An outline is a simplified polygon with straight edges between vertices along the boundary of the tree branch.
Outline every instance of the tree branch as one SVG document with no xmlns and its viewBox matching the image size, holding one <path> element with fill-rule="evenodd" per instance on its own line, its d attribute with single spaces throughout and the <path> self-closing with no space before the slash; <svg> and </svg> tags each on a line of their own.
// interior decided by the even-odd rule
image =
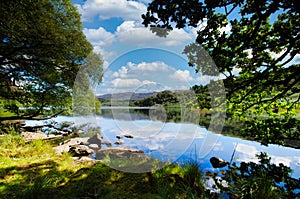
<svg viewBox="0 0 300 199">
<path fill-rule="evenodd" d="M 65 111 L 66 110 L 62 110 L 52 115 L 45 117 L 41 118 L 30 115 L 31 116 L 14 116 L 4 117 L 0 117 L 0 121 L 11 120 L 37 120 L 35 121 L 47 120 L 57 116 Z"/>
</svg>

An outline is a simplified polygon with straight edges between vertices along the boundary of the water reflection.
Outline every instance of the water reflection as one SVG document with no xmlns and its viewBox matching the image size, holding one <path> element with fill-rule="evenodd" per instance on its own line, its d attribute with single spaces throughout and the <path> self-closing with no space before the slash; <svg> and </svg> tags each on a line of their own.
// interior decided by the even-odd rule
<svg viewBox="0 0 300 199">
<path fill-rule="evenodd" d="M 157 116 L 147 108 L 134 109 L 125 107 L 123 108 L 114 108 L 114 112 L 109 108 L 102 108 L 102 115 L 95 117 L 68 117 L 60 116 L 54 119 L 57 121 L 72 121 L 76 123 L 80 121 L 80 124 L 87 123 L 91 123 L 101 127 L 101 133 L 105 140 L 113 143 L 117 140 L 116 135 L 132 134 L 133 139 L 124 137 L 122 146 L 143 150 L 146 154 L 164 161 L 169 161 L 181 163 L 189 161 L 195 161 L 199 162 L 204 171 L 217 171 L 210 165 L 209 158 L 215 156 L 230 162 L 232 155 L 235 149 L 233 161 L 239 162 L 246 161 L 258 162 L 255 155 L 261 152 L 267 152 L 272 159 L 272 162 L 277 164 L 282 163 L 287 166 L 291 167 L 294 171 L 291 177 L 300 178 L 300 150 L 271 144 L 267 147 L 255 141 L 250 141 L 224 135 L 229 133 L 231 134 L 238 133 L 238 129 L 243 125 L 237 121 L 226 120 L 222 135 L 216 135 L 212 132 L 208 131 L 210 120 L 210 115 L 198 115 L 198 122 L 192 119 L 198 113 L 192 114 L 189 120 L 182 121 L 181 116 L 187 112 L 174 109 L 173 111 L 166 109 L 166 117 Z M 209 142 L 208 139 L 212 136 L 217 136 L 217 142 Z M 202 152 L 206 149 L 209 151 L 204 157 Z M 31 121 L 30 125 L 36 125 L 37 121 Z"/>
<path fill-rule="evenodd" d="M 116 135 L 129 134 L 133 135 L 134 139 L 130 139 L 124 138 L 124 146 L 143 150 L 147 154 L 164 161 L 182 162 L 191 161 L 198 161 L 205 171 L 215 171 L 210 164 L 209 158 L 215 156 L 230 162 L 234 149 L 236 149 L 233 160 L 238 162 L 245 161 L 257 162 L 255 155 L 262 151 L 267 152 L 276 164 L 282 163 L 287 166 L 289 166 L 294 170 L 293 177 L 300 178 L 300 151 L 296 149 L 276 145 L 262 146 L 260 143 L 223 135 L 216 135 L 212 132 L 208 131 L 208 127 L 210 122 L 210 115 L 206 114 L 199 115 L 198 113 L 192 114 L 177 108 L 169 109 L 165 109 L 166 117 L 159 114 L 159 111 L 155 113 L 146 108 L 132 109 L 118 109 L 114 108 L 114 110 L 110 109 L 103 109 L 102 114 L 97 120 L 104 138 L 113 143 L 116 139 Z M 226 134 L 234 134 L 238 133 L 238 129 L 243 125 L 237 121 L 227 121 L 223 132 Z M 216 142 L 209 142 L 210 136 L 218 136 Z M 209 152 L 204 156 L 201 152 L 208 148 Z M 189 115 L 182 121 L 183 114 Z"/>
</svg>

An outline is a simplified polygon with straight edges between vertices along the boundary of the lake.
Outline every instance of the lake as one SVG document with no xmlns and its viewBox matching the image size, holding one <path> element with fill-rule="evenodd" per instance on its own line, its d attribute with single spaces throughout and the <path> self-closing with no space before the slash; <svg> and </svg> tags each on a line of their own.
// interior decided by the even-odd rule
<svg viewBox="0 0 300 199">
<path fill-rule="evenodd" d="M 97 116 L 81 117 L 68 117 L 60 116 L 54 120 L 62 121 L 64 120 L 73 121 L 77 124 L 91 123 L 101 128 L 101 134 L 105 141 L 110 141 L 113 145 L 118 140 L 115 136 L 129 134 L 134 138 L 122 138 L 123 143 L 121 146 L 142 150 L 148 155 L 163 161 L 170 161 L 176 163 L 183 163 L 191 161 L 195 161 L 199 163 L 204 172 L 209 171 L 219 171 L 211 166 L 209 159 L 214 156 L 228 161 L 242 162 L 240 161 L 250 162 L 258 162 L 255 155 L 261 152 L 268 153 L 272 161 L 277 164 L 282 163 L 287 166 L 291 167 L 294 171 L 291 177 L 300 178 L 300 150 L 288 147 L 270 144 L 268 147 L 264 146 L 257 142 L 224 135 L 226 130 L 231 131 L 227 126 L 222 134 L 216 134 L 210 131 L 208 127 L 209 120 L 206 115 L 196 123 L 189 119 L 184 116 L 183 111 L 177 110 L 169 112 L 161 108 L 155 109 L 144 108 L 120 107 L 102 107 L 102 114 Z M 190 119 L 196 116 L 191 115 L 187 114 Z M 197 113 L 196 117 L 201 117 Z"/>
</svg>

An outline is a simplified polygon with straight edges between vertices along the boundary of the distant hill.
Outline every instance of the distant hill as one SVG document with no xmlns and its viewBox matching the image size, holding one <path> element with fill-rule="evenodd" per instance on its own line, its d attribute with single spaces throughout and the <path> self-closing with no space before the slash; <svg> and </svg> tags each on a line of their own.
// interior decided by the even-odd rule
<svg viewBox="0 0 300 199">
<path fill-rule="evenodd" d="M 117 93 L 111 94 L 97 95 L 97 98 L 102 102 L 106 102 L 110 101 L 112 97 L 118 101 L 131 101 L 140 100 L 153 96 L 157 95 L 159 92 L 140 93 L 127 92 L 123 92 L 125 93 Z"/>
</svg>

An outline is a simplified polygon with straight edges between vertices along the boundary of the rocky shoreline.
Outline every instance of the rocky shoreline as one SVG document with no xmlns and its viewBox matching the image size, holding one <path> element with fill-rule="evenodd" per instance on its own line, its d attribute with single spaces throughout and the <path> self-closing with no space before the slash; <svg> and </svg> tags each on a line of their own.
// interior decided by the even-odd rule
<svg viewBox="0 0 300 199">
<path fill-rule="evenodd" d="M 60 141 L 58 145 L 53 147 L 53 148 L 57 154 L 61 155 L 64 153 L 68 153 L 72 155 L 73 159 L 80 162 L 93 161 L 100 161 L 107 157 L 114 158 L 124 159 L 124 157 L 128 158 L 135 157 L 139 157 L 143 160 L 148 159 L 147 155 L 143 151 L 125 147 L 119 146 L 113 146 L 112 143 L 103 140 L 103 137 L 101 137 L 100 133 L 97 133 L 92 136 L 84 137 L 89 133 L 85 130 L 77 127 L 75 127 L 73 123 L 61 123 L 63 124 L 56 123 L 34 126 L 28 126 L 24 123 L 20 129 L 21 135 L 24 139 L 28 142 L 39 139 L 44 140 L 55 140 Z M 119 145 L 123 144 L 122 138 L 125 137 L 133 140 L 133 136 L 129 134 L 124 135 L 120 135 L 116 136 L 116 142 L 114 142 L 114 145 Z"/>
</svg>

